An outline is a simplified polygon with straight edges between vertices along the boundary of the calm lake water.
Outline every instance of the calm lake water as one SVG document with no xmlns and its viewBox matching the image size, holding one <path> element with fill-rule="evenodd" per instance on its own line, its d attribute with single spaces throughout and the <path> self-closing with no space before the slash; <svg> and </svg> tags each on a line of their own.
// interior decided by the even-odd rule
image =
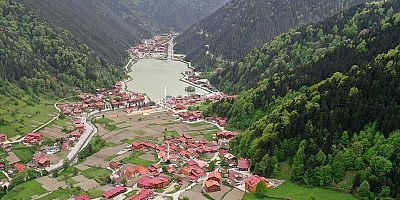
<svg viewBox="0 0 400 200">
<path fill-rule="evenodd" d="M 145 59 L 140 59 L 137 63 L 133 65 L 132 70 L 129 74 L 134 80 L 127 83 L 128 90 L 137 92 L 146 93 L 152 100 L 156 100 L 164 97 L 165 91 L 164 93 L 165 84 L 167 87 L 167 95 L 176 96 L 189 94 L 185 91 L 185 87 L 190 85 L 179 80 L 184 76 L 180 73 L 190 70 L 185 63 L 177 61 L 169 60 Z M 196 93 L 207 94 L 207 92 L 196 87 Z"/>
</svg>

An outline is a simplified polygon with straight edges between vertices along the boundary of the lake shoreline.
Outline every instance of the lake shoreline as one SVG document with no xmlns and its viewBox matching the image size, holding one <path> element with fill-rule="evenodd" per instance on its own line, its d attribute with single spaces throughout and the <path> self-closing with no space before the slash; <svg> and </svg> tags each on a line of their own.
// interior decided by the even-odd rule
<svg viewBox="0 0 400 200">
<path fill-rule="evenodd" d="M 155 78 L 148 75 L 149 74 L 153 74 L 159 78 L 152 81 L 152 83 L 164 79 L 165 83 L 170 83 L 166 85 L 168 90 L 172 88 L 171 92 L 176 94 L 167 94 L 173 96 L 185 96 L 184 86 L 194 86 L 200 90 L 199 94 L 200 93 L 209 94 L 211 92 L 195 85 L 189 82 L 184 80 L 185 77 L 184 72 L 193 70 L 188 62 L 185 62 L 179 59 L 166 59 L 148 58 L 132 59 L 128 63 L 125 68 L 128 79 L 124 81 L 125 85 L 124 87 L 126 91 L 130 91 L 139 92 L 145 93 L 148 98 L 153 101 L 161 99 L 160 91 L 156 92 L 154 90 L 154 88 L 149 88 L 148 85 L 144 86 L 141 82 L 149 82 L 150 77 L 153 79 Z M 137 74 L 133 74 L 134 69 L 144 70 L 135 67 L 134 65 L 139 65 L 137 64 L 148 65 L 143 67 L 149 68 L 155 72 L 164 71 L 164 73 L 174 73 L 169 76 L 161 75 L 156 73 L 152 73 L 144 74 L 142 70 L 138 73 L 142 73 L 142 77 L 134 77 L 135 75 L 140 76 Z M 172 67 L 166 70 L 163 63 L 156 63 L 159 61 L 163 61 L 167 62 L 168 67 Z M 176 79 L 165 80 L 170 77 L 176 77 Z M 175 67 L 179 62 L 181 69 Z M 134 81 L 138 81 L 141 83 L 136 83 L 136 85 L 132 85 Z M 144 87 L 142 89 L 132 88 L 135 87 L 140 87 Z M 175 81 L 182 82 L 177 84 Z M 154 94 L 158 92 L 158 96 Z M 183 64 L 186 67 L 182 68 Z M 146 86 L 148 90 L 144 89 Z M 184 87 L 180 89 L 178 89 L 179 87 Z M 175 69 L 176 75 L 174 72 Z"/>
</svg>

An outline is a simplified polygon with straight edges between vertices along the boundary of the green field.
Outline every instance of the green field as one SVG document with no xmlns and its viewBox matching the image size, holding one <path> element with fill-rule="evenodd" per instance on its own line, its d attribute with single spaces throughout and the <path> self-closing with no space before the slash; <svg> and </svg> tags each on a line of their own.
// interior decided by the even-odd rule
<svg viewBox="0 0 400 200">
<path fill-rule="evenodd" d="M 106 130 L 111 131 L 117 130 L 118 129 L 117 125 L 121 123 L 122 123 L 124 122 L 115 123 L 115 121 L 107 118 L 98 118 L 92 121 L 94 122 L 92 123 L 97 124 L 103 124 Z"/>
<path fill-rule="evenodd" d="M 272 199 L 276 198 L 280 199 L 299 200 L 307 200 L 311 197 L 315 197 L 316 199 L 327 200 L 356 200 L 357 198 L 350 194 L 342 193 L 327 189 L 321 188 L 310 188 L 302 186 L 297 185 L 288 181 L 287 181 L 280 186 L 274 189 L 268 189 L 267 194 L 270 198 L 264 198 L 267 199 Z M 244 196 L 243 200 L 254 200 L 259 199 L 252 193 L 248 193 Z"/>
<path fill-rule="evenodd" d="M 110 161 L 119 155 L 115 154 L 112 154 L 114 155 L 107 156 L 107 157 L 103 159 L 106 161 Z"/>
<path fill-rule="evenodd" d="M 6 157 L 7 159 L 8 154 L 5 150 L 1 148 L 0 151 L 0 162 L 5 163 L 7 162 Z"/>
<path fill-rule="evenodd" d="M 176 131 L 164 131 L 164 137 L 175 137 L 179 136 L 179 133 Z"/>
<path fill-rule="evenodd" d="M 131 143 L 136 141 L 137 142 L 141 142 L 148 141 L 153 143 L 158 144 L 159 142 L 156 138 L 148 136 L 144 137 L 137 137 L 130 139 L 124 138 L 126 139 L 121 140 L 121 142 L 123 142 L 127 144 L 131 144 Z"/>
<path fill-rule="evenodd" d="M 133 197 L 135 195 L 137 195 L 135 194 L 139 191 L 137 190 L 133 190 L 129 192 L 124 196 L 129 197 Z"/>
<path fill-rule="evenodd" d="M 51 193 L 50 194 L 38 199 L 39 200 L 46 200 L 63 199 L 69 199 L 70 195 L 72 194 L 76 196 L 77 196 L 84 193 L 83 192 L 75 188 L 73 188 L 69 190 L 63 189 L 61 188 Z"/>
<path fill-rule="evenodd" d="M 52 123 L 52 124 L 57 125 L 63 127 L 72 126 L 72 122 L 68 119 L 58 119 L 53 122 Z"/>
<path fill-rule="evenodd" d="M 134 151 L 131 156 L 127 157 L 122 160 L 122 162 L 127 163 L 131 163 L 136 165 L 140 165 L 145 167 L 149 167 L 153 164 L 158 162 L 154 160 L 146 160 L 139 157 L 144 154 L 143 153 L 142 151 Z"/>
<path fill-rule="evenodd" d="M 93 167 L 82 171 L 83 175 L 87 178 L 89 179 L 93 179 L 101 185 L 103 185 L 107 184 L 110 180 L 109 176 L 110 176 L 112 172 L 109 170 L 103 168 Z"/>
<path fill-rule="evenodd" d="M 9 138 L 28 133 L 53 118 L 53 116 L 57 114 L 57 110 L 53 106 L 54 101 L 43 101 L 40 103 L 36 103 L 32 105 L 29 105 L 25 102 L 15 98 L 7 97 L 0 95 L 0 105 L 5 109 L 0 109 L 0 133 L 5 133 Z"/>
<path fill-rule="evenodd" d="M 7 200 L 30 200 L 32 196 L 36 195 L 40 195 L 46 193 L 47 191 L 42 187 L 40 183 L 39 184 L 36 180 L 32 180 L 20 184 L 15 187 L 4 196 L 0 199 Z"/>
<path fill-rule="evenodd" d="M 98 124 L 107 124 L 115 122 L 116 121 L 106 118 L 98 118 L 94 120 L 93 119 L 93 123 Z"/>
<path fill-rule="evenodd" d="M 187 109 L 190 111 L 204 111 L 208 110 L 208 109 L 211 105 L 211 103 L 202 103 L 197 105 L 191 106 Z"/>
<path fill-rule="evenodd" d="M 145 134 L 145 131 L 141 130 L 137 130 L 133 131 L 133 132 L 138 135 L 142 135 Z"/>
<path fill-rule="evenodd" d="M 33 154 L 35 153 L 36 147 L 29 147 L 21 143 L 17 143 L 12 145 L 12 150 L 21 161 L 23 163 L 27 163 L 31 161 L 32 159 Z"/>
<path fill-rule="evenodd" d="M 87 194 L 88 194 L 90 198 L 95 199 L 93 198 L 98 198 L 102 197 L 103 191 L 96 189 L 92 189 L 88 191 Z"/>
<path fill-rule="evenodd" d="M 189 126 L 194 127 L 199 127 L 209 125 L 208 123 L 204 122 L 198 122 L 194 123 L 188 123 Z"/>
<path fill-rule="evenodd" d="M 148 126 L 157 126 L 157 125 L 161 126 L 165 125 L 163 126 L 172 125 L 178 124 L 181 122 L 177 121 L 173 121 L 169 120 L 167 122 L 161 123 L 149 123 Z"/>
<path fill-rule="evenodd" d="M 76 102 L 80 102 L 80 100 L 78 96 L 75 96 L 71 97 L 59 102 L 60 103 Z"/>
<path fill-rule="evenodd" d="M 7 178 L 3 172 L 0 172 L 0 180 L 7 179 Z"/>
</svg>

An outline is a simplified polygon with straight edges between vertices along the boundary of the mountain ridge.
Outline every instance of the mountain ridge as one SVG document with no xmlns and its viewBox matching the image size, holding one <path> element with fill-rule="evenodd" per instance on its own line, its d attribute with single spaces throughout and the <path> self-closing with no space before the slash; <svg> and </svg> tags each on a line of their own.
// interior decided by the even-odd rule
<svg viewBox="0 0 400 200">
<path fill-rule="evenodd" d="M 272 39 L 277 35 L 297 26 L 301 26 L 310 23 L 316 22 L 334 14 L 351 5 L 362 3 L 362 0 L 344 1 L 337 0 L 333 1 L 317 1 L 313 0 L 307 1 L 300 1 L 286 0 L 282 1 L 274 0 L 252 0 L 248 1 L 240 0 L 231 1 L 208 17 L 192 26 L 177 38 L 176 51 L 187 55 L 186 61 L 191 61 L 198 70 L 209 70 L 219 66 L 219 61 L 224 60 L 228 62 L 234 62 L 240 59 L 252 49 Z"/>
</svg>

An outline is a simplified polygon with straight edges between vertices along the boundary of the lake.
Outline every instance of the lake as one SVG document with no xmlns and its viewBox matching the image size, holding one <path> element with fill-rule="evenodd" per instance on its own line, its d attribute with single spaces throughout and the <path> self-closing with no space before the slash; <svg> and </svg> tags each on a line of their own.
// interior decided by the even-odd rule
<svg viewBox="0 0 400 200">
<path fill-rule="evenodd" d="M 180 73 L 190 70 L 185 63 L 178 61 L 168 60 L 146 59 L 141 59 L 136 63 L 132 66 L 132 70 L 129 74 L 134 80 L 127 83 L 128 90 L 147 94 L 151 100 L 156 100 L 164 97 L 165 91 L 164 93 L 165 84 L 167 87 L 167 95 L 176 96 L 182 95 L 183 96 L 189 94 L 185 91 L 185 87 L 190 85 L 179 80 L 184 76 Z M 196 88 L 196 93 L 206 94 L 209 92 Z"/>
</svg>

